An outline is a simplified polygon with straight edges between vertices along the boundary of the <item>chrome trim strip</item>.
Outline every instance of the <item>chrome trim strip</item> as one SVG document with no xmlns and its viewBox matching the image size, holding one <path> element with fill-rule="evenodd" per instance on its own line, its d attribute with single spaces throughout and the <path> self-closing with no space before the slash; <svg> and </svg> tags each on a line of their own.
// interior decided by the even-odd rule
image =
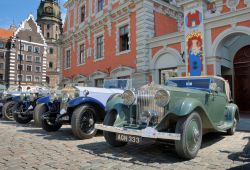
<svg viewBox="0 0 250 170">
<path fill-rule="evenodd" d="M 181 139 L 181 135 L 176 133 L 172 133 L 158 132 L 155 130 L 154 132 L 150 131 L 154 128 L 150 128 L 149 132 L 147 128 L 142 130 L 138 130 L 125 128 L 114 127 L 112 126 L 108 126 L 100 124 L 95 124 L 95 127 L 96 129 L 110 132 L 123 134 L 128 135 L 138 136 L 147 138 L 158 139 L 178 140 L 180 140 Z"/>
</svg>

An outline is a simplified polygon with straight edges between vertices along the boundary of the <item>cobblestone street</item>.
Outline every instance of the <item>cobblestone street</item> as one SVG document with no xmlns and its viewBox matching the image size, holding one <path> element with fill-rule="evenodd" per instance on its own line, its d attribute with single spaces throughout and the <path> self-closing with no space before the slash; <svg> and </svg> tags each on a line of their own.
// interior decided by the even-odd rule
<svg viewBox="0 0 250 170">
<path fill-rule="evenodd" d="M 147 143 L 139 145 L 130 144 L 124 147 L 118 148 L 113 148 L 107 145 L 101 133 L 92 139 L 86 140 L 76 140 L 73 135 L 69 126 L 66 126 L 58 132 L 48 133 L 39 128 L 35 128 L 32 123 L 26 126 L 18 125 L 14 122 L 10 122 L 0 121 L 0 169 L 42 169 L 129 169 L 190 169 L 194 170 L 209 169 L 250 169 L 250 133 L 244 132 L 238 132 L 233 136 L 227 136 L 224 134 L 209 134 L 204 136 L 203 141 L 202 148 L 196 158 L 190 161 L 185 161 L 178 159 L 172 147 L 167 147 L 161 144 Z M 244 122 L 249 124 L 249 121 Z"/>
</svg>

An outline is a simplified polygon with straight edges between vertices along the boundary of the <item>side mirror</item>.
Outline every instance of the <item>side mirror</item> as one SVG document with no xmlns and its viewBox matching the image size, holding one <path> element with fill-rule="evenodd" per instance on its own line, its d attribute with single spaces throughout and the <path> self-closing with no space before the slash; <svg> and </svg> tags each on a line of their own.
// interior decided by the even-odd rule
<svg viewBox="0 0 250 170">
<path fill-rule="evenodd" d="M 218 92 L 218 87 L 216 83 L 211 83 L 210 86 L 210 90 L 213 92 Z"/>
</svg>

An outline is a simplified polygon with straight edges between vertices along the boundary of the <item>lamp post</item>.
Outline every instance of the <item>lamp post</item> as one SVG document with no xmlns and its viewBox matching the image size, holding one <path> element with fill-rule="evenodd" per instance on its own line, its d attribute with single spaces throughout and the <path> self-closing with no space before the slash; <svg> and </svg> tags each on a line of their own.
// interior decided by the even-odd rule
<svg viewBox="0 0 250 170">
<path fill-rule="evenodd" d="M 19 71 L 19 77 L 20 75 L 19 79 L 19 83 L 18 81 L 19 87 L 18 86 L 19 90 L 20 92 L 21 90 L 21 75 L 22 71 L 21 64 L 22 59 L 21 58 L 22 52 L 21 54 L 22 49 L 21 45 L 22 45 L 21 39 L 20 38 L 19 51 L 19 66 L 20 64 Z"/>
<path fill-rule="evenodd" d="M 19 37 L 17 36 L 16 35 L 15 40 L 16 38 L 15 43 L 16 41 L 17 40 L 19 39 L 19 70 L 18 81 L 18 91 L 21 91 L 21 76 L 20 78 L 22 71 L 21 65 L 22 63 L 22 57 L 21 59 L 22 51 L 22 46 L 21 48 L 22 44 L 21 39 L 20 40 Z M 15 46 L 14 47 L 15 49 Z"/>
</svg>

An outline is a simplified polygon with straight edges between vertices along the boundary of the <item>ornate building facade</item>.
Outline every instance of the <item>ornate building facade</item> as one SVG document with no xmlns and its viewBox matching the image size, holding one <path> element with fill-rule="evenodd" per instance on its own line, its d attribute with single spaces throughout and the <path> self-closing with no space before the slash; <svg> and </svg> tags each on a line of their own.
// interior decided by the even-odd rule
<svg viewBox="0 0 250 170">
<path fill-rule="evenodd" d="M 38 85 L 45 84 L 46 80 L 46 74 L 47 52 L 47 45 L 40 29 L 32 15 L 25 19 L 17 30 L 16 30 L 11 38 L 12 45 L 10 51 L 10 56 L 8 60 L 9 64 L 9 72 L 8 79 L 10 85 L 19 85 L 19 81 L 23 85 Z"/>
<path fill-rule="evenodd" d="M 60 62 L 60 50 L 59 46 L 60 42 L 60 37 L 62 33 L 62 22 L 60 8 L 57 0 L 41 0 L 39 7 L 37 11 L 37 22 L 41 29 L 43 35 L 46 40 L 46 44 L 48 45 L 47 52 L 47 73 L 46 80 L 47 84 L 51 87 L 55 87 L 59 84 Z"/>
<path fill-rule="evenodd" d="M 164 80 L 171 76 L 186 76 L 217 75 L 226 78 L 231 84 L 233 98 L 239 106 L 241 110 L 250 110 L 250 86 L 250 16 L 250 0 L 178 0 L 174 1 L 160 0 L 135 0 L 131 1 L 125 0 L 68 0 L 65 5 L 67 12 L 64 28 L 62 49 L 63 59 L 63 71 L 64 83 L 80 83 L 92 86 L 101 86 L 104 78 L 132 78 L 134 88 L 138 87 L 151 81 L 158 83 L 164 83 Z"/>
</svg>

